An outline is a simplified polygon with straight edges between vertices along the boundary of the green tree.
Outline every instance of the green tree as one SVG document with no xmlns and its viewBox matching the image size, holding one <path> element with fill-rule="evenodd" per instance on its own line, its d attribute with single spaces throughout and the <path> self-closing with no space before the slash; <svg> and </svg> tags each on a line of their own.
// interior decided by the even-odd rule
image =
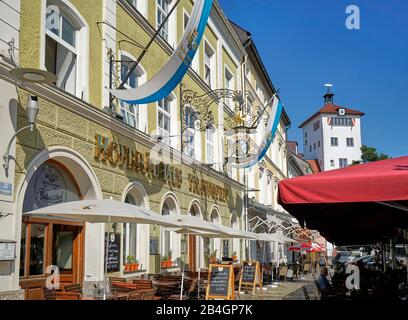
<svg viewBox="0 0 408 320">
<path fill-rule="evenodd" d="M 379 154 L 376 149 L 377 148 L 371 147 L 369 147 L 365 145 L 364 144 L 361 148 L 362 154 L 362 162 L 364 163 L 373 162 L 381 160 L 389 159 L 389 156 L 382 153 Z"/>
</svg>

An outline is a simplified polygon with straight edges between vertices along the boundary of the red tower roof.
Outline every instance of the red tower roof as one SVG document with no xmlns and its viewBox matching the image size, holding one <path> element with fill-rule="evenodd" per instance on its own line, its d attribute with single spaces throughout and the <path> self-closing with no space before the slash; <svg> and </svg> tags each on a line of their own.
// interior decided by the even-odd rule
<svg viewBox="0 0 408 320">
<path fill-rule="evenodd" d="M 350 115 L 363 116 L 366 114 L 364 113 L 354 109 L 346 108 L 333 104 L 326 104 L 326 105 L 310 117 L 299 126 L 299 128 L 301 128 L 311 120 L 320 114 L 338 114 L 338 110 L 342 108 L 346 110 L 345 111 L 346 115 Z"/>
</svg>

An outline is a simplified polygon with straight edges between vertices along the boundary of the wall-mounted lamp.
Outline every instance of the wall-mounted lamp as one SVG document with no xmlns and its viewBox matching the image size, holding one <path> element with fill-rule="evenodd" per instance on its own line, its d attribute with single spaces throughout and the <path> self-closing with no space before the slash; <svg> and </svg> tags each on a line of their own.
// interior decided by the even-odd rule
<svg viewBox="0 0 408 320">
<path fill-rule="evenodd" d="M 54 74 L 50 72 L 44 70 L 29 68 L 21 68 L 17 67 L 9 72 L 14 79 L 23 83 L 42 84 L 49 84 L 56 83 L 58 77 Z M 8 144 L 7 150 L 3 157 L 4 161 L 3 166 L 5 170 L 6 177 L 8 177 L 8 173 L 10 157 L 10 149 L 13 142 L 17 135 L 23 131 L 27 129 L 34 130 L 34 126 L 39 112 L 38 97 L 36 96 L 29 95 L 27 106 L 27 111 L 28 125 L 18 130 L 10 140 Z"/>
<path fill-rule="evenodd" d="M 39 109 L 38 100 L 37 96 L 32 96 L 30 95 L 28 99 L 27 106 L 27 111 L 28 125 L 18 130 L 13 136 L 10 140 L 8 144 L 7 150 L 3 157 L 4 161 L 4 162 L 3 166 L 6 172 L 6 176 L 8 176 L 9 163 L 10 159 L 10 149 L 12 144 L 14 140 L 17 136 L 19 134 L 23 131 L 30 128 L 30 132 L 34 130 L 34 126 L 38 115 Z"/>
</svg>

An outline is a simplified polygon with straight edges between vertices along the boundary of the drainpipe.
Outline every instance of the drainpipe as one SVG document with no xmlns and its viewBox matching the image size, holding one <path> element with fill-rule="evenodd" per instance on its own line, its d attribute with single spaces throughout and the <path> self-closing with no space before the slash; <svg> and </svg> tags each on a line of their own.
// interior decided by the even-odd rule
<svg viewBox="0 0 408 320">
<path fill-rule="evenodd" d="M 244 203 L 245 225 L 245 230 L 249 231 L 248 206 L 248 182 L 249 178 L 248 176 L 247 169 L 245 168 L 243 169 L 244 181 L 244 187 L 245 185 L 244 194 Z M 242 78 L 241 84 L 242 96 L 244 100 L 244 104 L 243 106 L 246 110 L 247 106 L 246 83 L 245 70 L 245 68 L 247 64 L 248 55 L 246 53 L 241 63 L 241 80 Z M 251 245 L 250 240 L 244 240 L 245 246 L 248 250 L 244 250 L 245 253 L 248 252 L 248 256 L 245 258 L 248 259 L 251 257 L 250 243 Z M 244 46 L 245 50 L 246 46 Z"/>
</svg>

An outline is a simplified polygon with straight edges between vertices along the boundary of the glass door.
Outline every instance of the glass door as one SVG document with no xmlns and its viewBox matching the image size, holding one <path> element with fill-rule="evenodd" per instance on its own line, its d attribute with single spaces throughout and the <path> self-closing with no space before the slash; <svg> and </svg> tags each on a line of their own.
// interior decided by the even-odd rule
<svg viewBox="0 0 408 320">
<path fill-rule="evenodd" d="M 25 298 L 28 300 L 33 299 L 37 300 L 42 298 L 42 288 L 45 284 L 46 280 L 49 275 L 46 274 L 48 266 L 58 266 L 60 277 L 60 287 L 69 284 L 81 283 L 83 276 L 83 226 L 76 225 L 54 224 L 53 221 L 49 221 L 42 219 L 32 219 L 33 221 L 26 220 L 22 225 L 22 229 L 20 259 L 20 285 L 25 291 Z"/>
</svg>

